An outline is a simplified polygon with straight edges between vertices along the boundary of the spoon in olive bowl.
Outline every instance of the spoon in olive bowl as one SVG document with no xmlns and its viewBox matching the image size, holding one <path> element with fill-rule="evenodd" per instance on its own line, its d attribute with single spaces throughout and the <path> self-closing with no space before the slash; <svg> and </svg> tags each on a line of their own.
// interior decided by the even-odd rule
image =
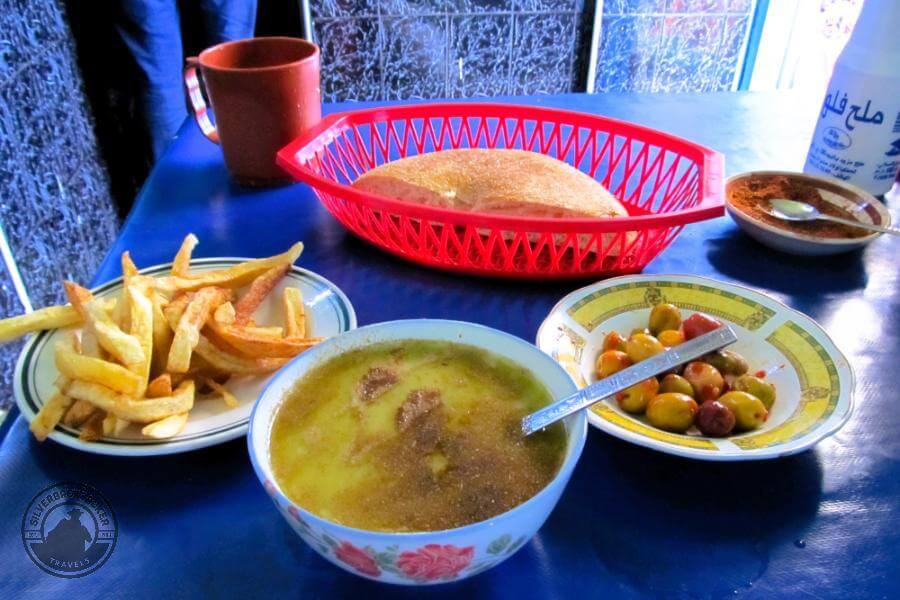
<svg viewBox="0 0 900 600">
<path fill-rule="evenodd" d="M 723 325 L 709 332 L 673 347 L 650 358 L 639 362 L 580 390 L 574 394 L 554 402 L 524 417 L 522 421 L 522 432 L 526 437 L 573 413 L 586 408 L 631 386 L 685 363 L 715 351 L 736 341 L 736 335 L 730 327 Z"/>
<path fill-rule="evenodd" d="M 787 221 L 801 221 L 824 220 L 872 231 L 900 235 L 900 229 L 875 225 L 851 219 L 847 219 L 821 213 L 818 209 L 807 203 L 785 199 L 770 199 L 769 208 L 766 212 L 772 216 Z"/>
</svg>

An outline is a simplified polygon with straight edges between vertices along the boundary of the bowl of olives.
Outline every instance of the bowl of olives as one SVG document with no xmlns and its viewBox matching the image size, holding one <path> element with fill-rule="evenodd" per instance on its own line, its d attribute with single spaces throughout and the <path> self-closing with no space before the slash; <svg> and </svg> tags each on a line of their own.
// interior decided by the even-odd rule
<svg viewBox="0 0 900 600">
<path fill-rule="evenodd" d="M 751 375 L 748 361 L 737 351 L 723 349 L 676 368 L 660 377 L 652 377 L 616 394 L 615 399 L 620 409 L 631 414 L 644 415 L 650 425 L 669 432 L 685 433 L 694 427 L 705 436 L 724 437 L 736 432 L 756 430 L 764 424 L 776 398 L 775 385 L 765 380 L 766 371 L 760 370 Z M 661 353 L 722 325 L 720 321 L 702 313 L 694 313 L 682 321 L 682 311 L 672 303 L 660 302 L 651 308 L 646 329 L 634 329 L 627 338 L 614 329 L 605 335 L 596 363 L 595 374 L 600 380 L 641 361 Z"/>
<path fill-rule="evenodd" d="M 851 415 L 854 380 L 850 365 L 821 327 L 808 317 L 753 289 L 695 276 L 634 275 L 606 280 L 571 293 L 556 305 L 538 331 L 537 345 L 563 365 L 578 386 L 585 386 L 653 356 L 676 348 L 682 343 L 727 323 L 737 333 L 737 343 L 641 382 L 593 406 L 588 414 L 591 425 L 628 441 L 668 453 L 707 460 L 750 460 L 776 457 L 803 451 L 840 428 Z"/>
</svg>

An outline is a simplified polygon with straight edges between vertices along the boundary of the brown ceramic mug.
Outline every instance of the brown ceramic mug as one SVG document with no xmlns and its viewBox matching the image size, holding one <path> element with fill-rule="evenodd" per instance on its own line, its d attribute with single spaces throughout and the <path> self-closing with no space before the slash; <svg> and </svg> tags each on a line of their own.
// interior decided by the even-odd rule
<svg viewBox="0 0 900 600">
<path fill-rule="evenodd" d="M 184 74 L 185 84 L 196 121 L 205 136 L 222 147 L 226 165 L 233 178 L 240 183 L 252 185 L 270 185 L 288 181 L 288 177 L 274 162 L 278 150 L 321 120 L 320 75 L 320 54 L 317 45 L 304 40 L 286 37 L 262 37 L 223 43 L 206 49 L 197 56 L 188 58 Z M 205 90 L 215 114 L 215 125 L 210 120 L 201 85 Z M 198 67 L 202 74 L 202 84 L 197 75 Z"/>
</svg>

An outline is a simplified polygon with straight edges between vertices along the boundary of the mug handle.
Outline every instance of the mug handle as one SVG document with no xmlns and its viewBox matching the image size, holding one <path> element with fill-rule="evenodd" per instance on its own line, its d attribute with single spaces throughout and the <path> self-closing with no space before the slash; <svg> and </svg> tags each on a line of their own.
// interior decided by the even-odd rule
<svg viewBox="0 0 900 600">
<path fill-rule="evenodd" d="M 184 82 L 194 117 L 203 134 L 212 142 L 219 144 L 220 140 L 217 130 L 209 118 L 208 109 L 203 97 L 202 84 L 198 76 L 199 61 L 197 57 L 188 57 L 186 60 L 186 66 L 183 74 Z"/>
</svg>

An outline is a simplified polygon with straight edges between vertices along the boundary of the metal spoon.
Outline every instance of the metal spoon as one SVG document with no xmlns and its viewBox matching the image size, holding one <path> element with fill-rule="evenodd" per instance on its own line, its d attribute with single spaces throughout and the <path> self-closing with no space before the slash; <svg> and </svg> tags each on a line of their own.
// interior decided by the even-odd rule
<svg viewBox="0 0 900 600">
<path fill-rule="evenodd" d="M 900 229 L 869 224 L 851 219 L 846 219 L 821 213 L 818 209 L 807 203 L 784 199 L 770 199 L 768 214 L 777 218 L 788 221 L 800 221 L 825 220 L 863 229 L 879 232 L 900 235 Z"/>
<path fill-rule="evenodd" d="M 603 379 L 573 394 L 524 417 L 522 421 L 522 430 L 525 437 L 579 410 L 583 409 L 633 385 L 737 341 L 735 333 L 727 326 L 723 326 L 676 346 Z"/>
</svg>

